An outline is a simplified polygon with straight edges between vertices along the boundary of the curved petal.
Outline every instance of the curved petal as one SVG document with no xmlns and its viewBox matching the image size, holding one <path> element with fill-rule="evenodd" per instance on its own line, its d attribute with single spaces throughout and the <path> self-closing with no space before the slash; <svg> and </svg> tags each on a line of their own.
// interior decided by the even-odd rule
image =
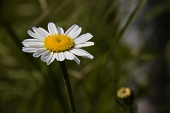
<svg viewBox="0 0 170 113">
<path fill-rule="evenodd" d="M 23 42 L 23 45 L 26 47 L 39 48 L 43 48 L 44 47 L 44 43 L 42 42 Z"/>
<path fill-rule="evenodd" d="M 80 26 L 75 32 L 70 35 L 71 38 L 73 39 L 77 38 L 77 36 L 81 33 L 82 29 Z"/>
<path fill-rule="evenodd" d="M 74 55 L 70 52 L 66 51 L 64 53 L 66 59 L 71 60 L 75 59 L 74 58 Z"/>
<path fill-rule="evenodd" d="M 46 30 L 40 27 L 38 28 L 39 32 L 40 32 L 45 36 L 47 37 L 49 34 Z"/>
<path fill-rule="evenodd" d="M 78 44 L 73 47 L 77 48 L 86 47 L 94 45 L 94 42 L 86 42 L 82 44 Z"/>
<path fill-rule="evenodd" d="M 42 53 L 41 60 L 44 62 L 46 62 L 49 57 L 51 56 L 51 52 L 50 51 L 46 51 L 43 55 Z"/>
<path fill-rule="evenodd" d="M 41 29 L 43 28 L 40 28 L 32 27 L 33 31 L 38 34 L 42 37 L 44 37 L 44 38 L 48 36 L 46 33 L 47 32 L 43 32 L 45 31 Z"/>
<path fill-rule="evenodd" d="M 45 53 L 47 50 L 44 48 L 37 50 L 33 55 L 33 57 L 38 57 Z"/>
<path fill-rule="evenodd" d="M 44 39 L 44 37 L 38 34 L 33 32 L 30 30 L 28 30 L 27 33 L 32 37 L 36 39 L 42 39 L 40 40 Z"/>
<path fill-rule="evenodd" d="M 54 52 L 51 58 L 51 59 L 46 62 L 47 64 L 48 65 L 52 63 L 56 57 L 58 55 L 55 53 Z"/>
<path fill-rule="evenodd" d="M 65 35 L 67 35 L 71 32 L 69 31 L 73 31 L 71 30 L 78 25 L 75 24 L 71 26 L 65 33 Z"/>
<path fill-rule="evenodd" d="M 80 64 L 80 60 L 73 54 L 74 55 L 74 59 L 73 60 L 79 65 Z"/>
<path fill-rule="evenodd" d="M 58 30 L 58 34 L 64 35 L 62 34 L 64 34 L 64 30 L 60 27 L 58 27 L 57 30 Z"/>
<path fill-rule="evenodd" d="M 37 48 L 24 47 L 23 46 L 22 51 L 25 52 L 32 53 L 37 51 Z"/>
<path fill-rule="evenodd" d="M 27 44 L 27 45 L 31 44 L 29 45 L 34 44 L 38 44 L 36 45 L 40 44 L 44 44 L 45 43 L 38 41 L 40 42 L 31 42 L 23 41 L 22 44 Z"/>
<path fill-rule="evenodd" d="M 65 57 L 64 53 L 62 52 L 58 53 L 59 55 L 58 54 L 59 58 L 59 61 L 64 61 Z"/>
<path fill-rule="evenodd" d="M 76 55 L 81 56 L 86 58 L 93 59 L 94 58 L 91 54 L 86 51 L 82 49 L 73 49 L 71 50 L 70 51 L 70 52 Z"/>
<path fill-rule="evenodd" d="M 85 33 L 87 34 L 84 34 L 78 37 L 74 40 L 74 43 L 77 44 L 83 43 L 89 40 L 93 37 L 90 33 Z"/>
<path fill-rule="evenodd" d="M 42 40 L 36 39 L 25 39 L 25 41 L 24 39 L 22 43 L 29 42 L 44 42 Z"/>
<path fill-rule="evenodd" d="M 47 62 L 51 61 L 52 55 L 53 57 L 53 52 L 50 52 L 46 58 L 45 62 L 47 63 Z"/>
<path fill-rule="evenodd" d="M 56 53 L 56 60 L 59 61 L 60 61 L 59 57 L 59 53 Z"/>
<path fill-rule="evenodd" d="M 45 47 L 42 45 L 26 45 L 25 43 L 24 47 L 34 48 L 37 49 Z"/>
<path fill-rule="evenodd" d="M 58 34 L 58 31 L 54 23 L 53 22 L 49 22 L 51 23 L 48 23 L 48 30 L 51 35 L 56 34 Z"/>
<path fill-rule="evenodd" d="M 65 35 L 69 36 L 73 39 L 75 39 L 80 33 L 82 29 L 82 28 L 77 25 L 75 25 L 71 26 L 66 32 Z"/>
</svg>

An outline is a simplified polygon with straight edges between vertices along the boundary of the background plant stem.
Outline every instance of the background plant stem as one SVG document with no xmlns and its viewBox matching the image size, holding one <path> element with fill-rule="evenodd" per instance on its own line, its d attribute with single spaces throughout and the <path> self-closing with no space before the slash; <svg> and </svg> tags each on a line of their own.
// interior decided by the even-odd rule
<svg viewBox="0 0 170 113">
<path fill-rule="evenodd" d="M 133 12 L 132 12 L 127 21 L 123 28 L 120 28 L 122 29 L 118 32 L 117 33 L 113 42 L 111 43 L 110 48 L 110 49 L 107 54 L 106 59 L 110 58 L 108 57 L 111 56 L 112 53 L 118 44 L 119 40 L 121 39 L 123 35 L 127 30 L 131 24 L 137 16 L 147 1 L 148 0 L 141 0 L 139 4 L 138 4 Z"/>
</svg>

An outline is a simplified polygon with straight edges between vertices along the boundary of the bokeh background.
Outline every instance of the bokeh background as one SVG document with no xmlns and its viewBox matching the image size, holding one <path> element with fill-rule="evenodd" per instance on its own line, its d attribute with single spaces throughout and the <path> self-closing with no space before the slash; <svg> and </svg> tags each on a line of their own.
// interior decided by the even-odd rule
<svg viewBox="0 0 170 113">
<path fill-rule="evenodd" d="M 48 22 L 53 22 L 58 26 L 63 27 L 65 31 L 73 24 L 77 24 L 83 28 L 82 33 L 90 32 L 94 37 L 90 40 L 96 43 L 93 47 L 84 48 L 93 55 L 94 59 L 92 60 L 79 57 L 81 61 L 80 65 L 78 65 L 73 61 L 66 61 L 75 101 L 77 113 L 126 113 L 126 110 L 115 101 L 117 90 L 124 86 L 129 87 L 134 91 L 136 107 L 138 113 L 170 113 L 170 77 L 169 73 L 170 67 L 170 44 L 169 40 L 170 36 L 170 0 L 83 0 L 0 0 L 0 113 L 70 113 L 67 100 L 67 96 L 64 85 L 61 70 L 57 61 L 48 66 L 39 59 L 41 58 L 33 58 L 31 54 L 22 52 L 22 46 L 21 42 L 25 39 L 32 38 L 27 34 L 27 30 L 31 29 L 33 26 L 47 28 Z"/>
</svg>

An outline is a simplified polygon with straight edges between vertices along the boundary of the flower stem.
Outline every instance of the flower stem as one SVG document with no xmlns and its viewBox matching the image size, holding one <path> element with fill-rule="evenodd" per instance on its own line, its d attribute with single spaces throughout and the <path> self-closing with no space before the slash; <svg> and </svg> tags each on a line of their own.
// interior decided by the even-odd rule
<svg viewBox="0 0 170 113">
<path fill-rule="evenodd" d="M 110 44 L 110 49 L 107 50 L 109 50 L 105 58 L 104 57 L 104 61 L 100 63 L 104 63 L 107 62 L 109 58 L 113 58 L 109 56 L 114 56 L 112 55 L 115 49 L 118 44 L 119 41 L 124 34 L 130 26 L 131 24 L 137 16 L 138 13 L 139 15 L 139 13 L 145 4 L 148 0 L 141 0 L 134 10 L 129 17 L 127 21 L 124 26 L 123 26 L 119 32 L 118 31 L 115 37 L 113 42 L 112 40 L 111 46 Z M 102 66 L 101 67 L 102 69 Z"/>
<path fill-rule="evenodd" d="M 134 113 L 133 109 L 133 105 L 132 104 L 129 108 L 129 113 Z"/>
<path fill-rule="evenodd" d="M 61 62 L 59 61 L 62 72 L 63 73 L 63 77 L 66 89 L 68 95 L 68 99 L 71 111 L 71 113 L 76 113 L 76 111 L 74 101 L 71 87 L 68 75 L 67 69 L 64 61 Z"/>
</svg>

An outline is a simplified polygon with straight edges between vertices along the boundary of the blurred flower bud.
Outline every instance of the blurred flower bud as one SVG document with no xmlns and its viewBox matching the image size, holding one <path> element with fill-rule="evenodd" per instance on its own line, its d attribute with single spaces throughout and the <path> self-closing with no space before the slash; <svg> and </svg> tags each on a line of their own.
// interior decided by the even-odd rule
<svg viewBox="0 0 170 113">
<path fill-rule="evenodd" d="M 117 97 L 120 98 L 124 99 L 129 97 L 129 95 L 130 97 L 132 92 L 129 88 L 125 87 L 120 88 L 117 92 Z"/>
<path fill-rule="evenodd" d="M 126 106 L 132 106 L 133 105 L 134 97 L 133 92 L 130 88 L 126 87 L 124 87 L 120 88 L 117 92 L 117 96 L 116 94 L 117 98 L 117 102 L 125 107 Z"/>
</svg>

